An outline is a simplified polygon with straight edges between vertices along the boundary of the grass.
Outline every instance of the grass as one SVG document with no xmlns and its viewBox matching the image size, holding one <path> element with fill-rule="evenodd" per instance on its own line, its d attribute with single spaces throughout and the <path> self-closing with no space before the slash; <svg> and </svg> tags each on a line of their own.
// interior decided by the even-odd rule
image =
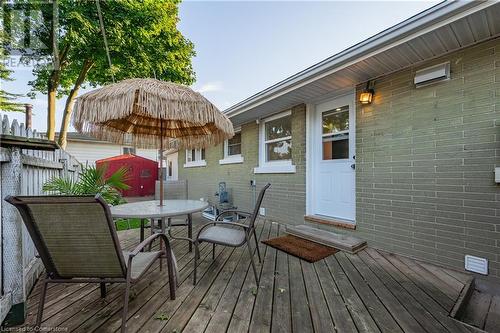
<svg viewBox="0 0 500 333">
<path fill-rule="evenodd" d="M 115 222 L 117 231 L 140 228 L 140 219 L 134 218 L 130 219 L 122 219 L 118 220 Z"/>
</svg>

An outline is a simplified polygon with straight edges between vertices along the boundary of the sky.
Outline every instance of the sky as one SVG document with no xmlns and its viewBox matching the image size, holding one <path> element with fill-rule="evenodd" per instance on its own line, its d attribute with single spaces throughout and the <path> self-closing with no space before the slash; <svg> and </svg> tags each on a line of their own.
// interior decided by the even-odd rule
<svg viewBox="0 0 500 333">
<path fill-rule="evenodd" d="M 193 66 L 196 73 L 196 81 L 192 88 L 200 92 L 222 110 L 294 74 L 438 3 L 437 1 L 199 1 L 186 0 L 180 4 L 179 13 L 180 19 L 179 30 L 195 44 L 196 56 L 193 60 Z M 1 88 L 12 93 L 25 94 L 31 90 L 27 83 L 33 79 L 30 67 L 16 67 L 13 74 L 14 82 L 1 82 Z M 33 128 L 41 132 L 46 131 L 47 96 L 39 93 L 35 99 L 24 97 L 18 100 L 33 104 Z M 65 100 L 64 98 L 57 101 L 56 122 L 56 131 L 59 131 Z M 24 114 L 8 113 L 9 118 L 24 122 Z"/>
</svg>

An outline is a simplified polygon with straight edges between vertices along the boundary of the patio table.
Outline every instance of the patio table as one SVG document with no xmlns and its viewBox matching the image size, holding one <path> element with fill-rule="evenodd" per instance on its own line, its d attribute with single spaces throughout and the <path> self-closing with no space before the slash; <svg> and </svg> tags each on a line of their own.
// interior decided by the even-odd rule
<svg viewBox="0 0 500 333">
<path fill-rule="evenodd" d="M 151 200 L 149 201 L 142 201 L 124 204 L 111 207 L 111 213 L 114 218 L 139 218 L 141 221 L 141 228 L 140 235 L 141 243 L 144 239 L 145 220 L 150 219 L 151 221 L 151 228 L 153 228 L 154 219 L 159 219 L 162 233 L 166 232 L 165 218 L 169 219 L 173 217 L 187 215 L 188 219 L 188 238 L 192 241 L 192 213 L 200 212 L 208 207 L 208 203 L 203 201 L 195 200 L 163 200 L 164 206 L 159 206 L 159 200 Z M 169 236 L 175 239 L 183 239 L 181 238 L 172 236 L 169 228 Z M 190 240 L 189 245 L 189 251 L 192 252 L 192 243 Z"/>
</svg>

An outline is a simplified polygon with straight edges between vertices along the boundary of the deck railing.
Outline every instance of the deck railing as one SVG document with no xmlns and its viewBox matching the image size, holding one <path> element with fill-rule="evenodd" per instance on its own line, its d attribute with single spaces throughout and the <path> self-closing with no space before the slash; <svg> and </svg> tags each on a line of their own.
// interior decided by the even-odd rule
<svg viewBox="0 0 500 333">
<path fill-rule="evenodd" d="M 54 177 L 65 176 L 76 179 L 80 171 L 80 165 L 76 159 L 63 150 L 48 151 L 33 149 L 23 149 L 19 147 L 13 146 L 8 148 L 0 147 L 0 210 L 1 214 L 0 225 L 0 258 L 1 262 L 0 287 L 0 325 L 13 305 L 24 303 L 29 292 L 43 268 L 30 237 L 14 207 L 2 200 L 8 195 L 34 195 L 43 194 L 42 187 L 45 182 Z M 25 128 L 24 124 L 20 124 L 15 120 L 11 121 L 4 115 L 0 128 L 0 135 L 11 135 L 15 138 L 42 138 L 41 134 Z"/>
</svg>

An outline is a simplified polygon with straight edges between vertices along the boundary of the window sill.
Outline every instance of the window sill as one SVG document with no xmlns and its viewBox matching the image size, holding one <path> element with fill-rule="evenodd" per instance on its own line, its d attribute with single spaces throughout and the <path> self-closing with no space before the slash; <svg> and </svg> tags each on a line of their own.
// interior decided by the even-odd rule
<svg viewBox="0 0 500 333">
<path fill-rule="evenodd" d="M 205 167 L 207 164 L 205 160 L 201 160 L 201 161 L 188 162 L 184 164 L 184 168 L 201 167 Z"/>
<path fill-rule="evenodd" d="M 244 162 L 244 158 L 240 155 L 233 155 L 235 156 L 230 156 L 223 159 L 219 160 L 219 164 L 221 165 L 230 164 L 235 164 L 242 163 Z"/>
<path fill-rule="evenodd" d="M 254 174 L 265 174 L 286 173 L 296 173 L 296 167 L 297 166 L 289 164 L 291 165 L 275 165 L 277 166 L 267 165 L 254 168 Z"/>
</svg>

